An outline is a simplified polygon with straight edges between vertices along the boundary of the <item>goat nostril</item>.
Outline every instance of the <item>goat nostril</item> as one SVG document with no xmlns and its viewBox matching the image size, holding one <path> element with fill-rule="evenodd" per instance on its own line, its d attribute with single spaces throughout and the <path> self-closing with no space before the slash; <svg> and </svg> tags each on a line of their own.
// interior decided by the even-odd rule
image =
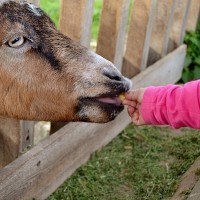
<svg viewBox="0 0 200 200">
<path fill-rule="evenodd" d="M 109 79 L 118 81 L 122 81 L 122 76 L 116 72 L 114 71 L 110 71 L 103 74 L 109 78 Z"/>
</svg>

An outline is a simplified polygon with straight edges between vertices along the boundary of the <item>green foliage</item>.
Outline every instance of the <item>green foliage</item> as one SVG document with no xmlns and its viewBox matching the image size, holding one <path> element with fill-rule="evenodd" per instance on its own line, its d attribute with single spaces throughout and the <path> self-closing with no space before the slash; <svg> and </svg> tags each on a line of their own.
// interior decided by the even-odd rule
<svg viewBox="0 0 200 200">
<path fill-rule="evenodd" d="M 60 4 L 60 0 L 41 0 L 40 3 L 40 7 L 49 15 L 56 25 L 58 27 L 59 16 Z"/>
<path fill-rule="evenodd" d="M 92 37 L 94 40 L 98 40 L 97 39 L 99 28 L 99 23 L 101 12 L 103 1 L 101 0 L 95 0 L 94 5 L 93 17 L 92 32 Z"/>
<path fill-rule="evenodd" d="M 182 82 L 188 82 L 188 81 L 200 79 L 200 21 L 196 32 L 190 32 L 186 34 L 185 39 L 185 43 L 186 43 L 188 47 L 187 49 L 187 53 L 184 66 L 182 77 Z"/>
</svg>

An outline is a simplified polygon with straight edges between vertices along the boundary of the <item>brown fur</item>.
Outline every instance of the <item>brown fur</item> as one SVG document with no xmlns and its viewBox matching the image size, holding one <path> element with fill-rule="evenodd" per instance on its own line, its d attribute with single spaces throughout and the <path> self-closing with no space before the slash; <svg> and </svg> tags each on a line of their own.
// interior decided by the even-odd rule
<svg viewBox="0 0 200 200">
<path fill-rule="evenodd" d="M 73 41 L 59 32 L 46 14 L 37 8 L 37 11 L 40 16 L 35 15 L 27 3 L 18 3 L 11 1 L 0 5 L 0 25 L 1 23 L 0 35 L 0 115 L 12 117 L 19 119 L 38 120 L 65 121 L 81 121 L 106 122 L 115 118 L 118 113 L 122 110 L 122 106 L 100 104 L 95 97 L 110 95 L 110 94 L 117 95 L 128 90 L 130 86 L 130 82 L 122 76 L 113 64 L 78 44 Z M 8 46 L 8 41 L 19 36 L 26 38 L 26 43 L 18 48 L 13 48 Z"/>
</svg>

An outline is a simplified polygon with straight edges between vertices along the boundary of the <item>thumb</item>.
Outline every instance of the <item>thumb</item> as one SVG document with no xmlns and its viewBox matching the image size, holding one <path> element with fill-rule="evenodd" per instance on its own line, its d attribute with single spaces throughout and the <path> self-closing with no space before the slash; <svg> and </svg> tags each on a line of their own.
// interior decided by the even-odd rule
<svg viewBox="0 0 200 200">
<path fill-rule="evenodd" d="M 136 101 L 140 103 L 141 103 L 144 93 L 145 88 L 144 90 L 144 88 L 140 88 L 140 89 L 131 90 L 126 93 L 125 94 L 125 98 L 128 100 L 132 101 Z"/>
</svg>

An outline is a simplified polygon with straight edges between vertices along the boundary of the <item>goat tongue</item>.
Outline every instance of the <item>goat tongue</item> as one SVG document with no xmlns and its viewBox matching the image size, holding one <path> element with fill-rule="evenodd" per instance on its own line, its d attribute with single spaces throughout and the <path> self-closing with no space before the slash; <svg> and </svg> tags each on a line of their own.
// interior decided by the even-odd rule
<svg viewBox="0 0 200 200">
<path fill-rule="evenodd" d="M 98 98 L 98 101 L 109 104 L 114 104 L 118 106 L 121 104 L 121 99 L 120 101 L 119 97 L 101 97 L 103 98 Z"/>
</svg>

